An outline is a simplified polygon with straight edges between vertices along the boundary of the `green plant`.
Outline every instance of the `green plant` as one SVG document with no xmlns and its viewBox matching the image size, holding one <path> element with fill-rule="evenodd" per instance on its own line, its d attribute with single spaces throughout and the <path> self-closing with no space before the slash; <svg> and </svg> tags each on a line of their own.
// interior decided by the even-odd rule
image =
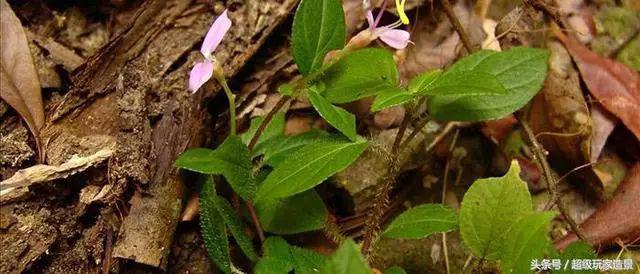
<svg viewBox="0 0 640 274">
<path fill-rule="evenodd" d="M 540 89 L 546 74 L 547 53 L 541 49 L 515 48 L 504 52 L 482 51 L 469 55 L 447 69 L 426 72 L 410 80 L 406 86 L 401 83 L 393 55 L 387 48 L 365 48 L 373 41 L 379 38 L 393 48 L 403 48 L 409 40 L 408 32 L 390 27 L 377 27 L 380 15 L 374 20 L 368 9 L 370 26 L 345 44 L 344 13 L 339 0 L 302 0 L 297 10 L 292 31 L 292 53 L 302 77 L 279 88 L 282 98 L 267 116 L 255 118 L 246 134 L 237 135 L 235 125 L 234 95 L 227 85 L 220 66 L 210 54 L 215 48 L 206 37 L 205 62 L 194 67 L 192 90 L 196 90 L 213 75 L 225 91 L 229 100 L 231 134 L 215 149 L 197 148 L 186 151 L 174 162 L 178 167 L 211 176 L 222 176 L 218 183 L 227 182 L 246 205 L 257 233 L 262 239 L 263 230 L 276 235 L 292 234 L 324 228 L 328 210 L 313 188 L 352 163 L 369 147 L 367 139 L 357 134 L 355 116 L 338 105 L 367 97 L 376 97 L 372 107 L 373 112 L 397 105 L 404 105 L 411 110 L 424 105 L 433 119 L 448 121 L 478 121 L 503 117 L 524 106 Z M 501 246 L 488 232 L 475 229 L 478 224 L 474 214 L 487 214 L 501 205 L 496 202 L 511 203 L 500 219 L 489 219 L 490 225 L 513 231 L 506 239 L 513 241 L 528 237 L 542 238 L 551 215 L 547 213 L 534 214 L 526 187 L 517 176 L 517 165 L 503 178 L 478 181 L 465 196 L 458 221 L 454 210 L 440 205 L 424 205 L 408 210 L 391 223 L 382 235 L 394 238 L 419 238 L 456 229 L 459 225 L 465 242 L 476 256 L 508 262 L 520 261 L 538 254 L 528 253 L 515 257 L 509 257 L 499 252 Z M 280 273 L 292 271 L 299 273 L 371 273 L 353 240 L 346 240 L 330 259 L 301 248 L 290 246 L 281 238 L 271 237 L 262 243 L 263 254 L 253 269 L 254 273 Z M 202 233 L 211 258 L 221 270 L 227 273 L 240 271 L 230 261 L 227 227 L 249 260 L 257 260 L 251 241 L 243 232 L 244 214 L 236 215 L 225 198 L 216 194 L 213 178 L 204 182 L 200 197 Z M 321 117 L 336 129 L 336 133 L 315 130 L 301 135 L 290 136 L 284 135 L 284 113 L 279 111 L 290 99 L 307 98 Z M 381 208 L 377 208 L 369 219 L 371 223 L 365 236 L 365 254 L 380 225 Z M 515 191 L 500 202 L 478 194 L 476 189 L 483 187 L 502 194 L 504 189 Z M 215 38 L 219 40 L 230 26 L 217 21 L 212 28 Z M 396 163 L 391 161 L 390 182 L 380 193 L 381 200 L 386 200 L 393 185 L 393 167 Z M 519 226 L 537 225 L 539 229 L 532 235 L 519 231 Z M 394 154 L 400 149 L 403 136 L 399 133 L 394 146 Z M 403 0 L 397 7 L 406 21 Z M 477 232 L 476 238 L 469 236 L 469 228 Z M 407 39 L 396 44 L 392 38 Z"/>
</svg>

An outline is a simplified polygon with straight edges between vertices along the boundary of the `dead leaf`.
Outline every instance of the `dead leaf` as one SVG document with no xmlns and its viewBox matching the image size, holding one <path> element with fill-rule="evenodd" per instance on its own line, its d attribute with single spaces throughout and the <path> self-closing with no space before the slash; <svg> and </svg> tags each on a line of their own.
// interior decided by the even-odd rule
<svg viewBox="0 0 640 274">
<path fill-rule="evenodd" d="M 613 197 L 586 220 L 580 226 L 589 242 L 597 248 L 616 245 L 620 241 L 625 244 L 630 244 L 639 239 L 640 235 L 640 198 L 640 163 L 636 163 L 633 168 L 629 171 L 624 181 L 621 183 Z M 555 243 L 556 248 L 563 249 L 571 243 L 577 240 L 575 233 L 570 233 Z"/>
<path fill-rule="evenodd" d="M 559 168 L 568 170 L 587 163 L 589 159 L 591 128 L 588 106 L 580 86 L 579 74 L 574 67 L 569 54 L 559 42 L 549 41 L 548 46 L 551 53 L 549 60 L 549 71 L 542 90 L 532 101 L 528 120 L 539 141 L 549 153 L 550 161 Z"/>
<path fill-rule="evenodd" d="M 591 163 L 595 163 L 598 159 L 604 147 L 609 136 L 613 131 L 618 121 L 618 119 L 605 109 L 599 104 L 594 104 L 591 109 L 592 129 L 591 143 L 590 154 L 590 159 Z"/>
<path fill-rule="evenodd" d="M 640 76 L 637 72 L 622 64 L 605 57 L 599 55 L 586 48 L 578 42 L 555 29 L 556 36 L 564 43 L 577 64 L 583 79 L 591 93 L 606 109 L 618 117 L 634 134 L 636 138 L 640 139 L 640 101 Z"/>
<path fill-rule="evenodd" d="M 502 144 L 510 135 L 515 124 L 517 124 L 517 120 L 514 115 L 508 115 L 507 117 L 500 119 L 496 120 L 492 120 L 486 121 L 482 123 L 481 133 L 486 137 L 496 144 Z"/>
<path fill-rule="evenodd" d="M 38 76 L 32 58 L 23 27 L 6 0 L 0 0 L 1 13 L 2 19 L 0 25 L 1 30 L 0 35 L 1 51 L 0 49 L 2 73 L 2 98 L 18 111 L 28 124 L 35 136 L 38 136 L 38 131 L 43 125 L 45 120 L 44 115 L 44 111 Z"/>
</svg>

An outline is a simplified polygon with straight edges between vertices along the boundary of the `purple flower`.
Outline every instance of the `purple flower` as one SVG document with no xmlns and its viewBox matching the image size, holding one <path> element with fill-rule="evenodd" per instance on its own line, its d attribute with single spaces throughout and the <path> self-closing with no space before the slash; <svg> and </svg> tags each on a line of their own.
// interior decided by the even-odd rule
<svg viewBox="0 0 640 274">
<path fill-rule="evenodd" d="M 188 88 L 190 91 L 194 93 L 213 76 L 215 66 L 217 65 L 215 58 L 212 54 L 219 45 L 223 38 L 230 28 L 232 24 L 227 14 L 227 10 L 224 11 L 213 23 L 207 33 L 200 50 L 205 58 L 204 61 L 196 63 L 190 72 Z"/>
<path fill-rule="evenodd" d="M 366 15 L 370 30 L 373 35 L 378 38 L 391 47 L 398 49 L 404 49 L 408 45 L 410 36 L 409 32 L 404 30 L 396 29 L 404 23 L 400 20 L 392 24 L 385 26 L 378 27 L 379 22 L 384 12 L 386 5 L 386 0 L 384 2 L 377 17 L 374 19 L 372 11 L 369 8 Z"/>
</svg>

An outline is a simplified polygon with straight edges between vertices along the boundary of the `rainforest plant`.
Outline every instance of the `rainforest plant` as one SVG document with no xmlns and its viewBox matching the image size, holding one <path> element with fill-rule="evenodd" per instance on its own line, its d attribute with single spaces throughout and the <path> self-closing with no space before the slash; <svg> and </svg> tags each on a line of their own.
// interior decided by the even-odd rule
<svg viewBox="0 0 640 274">
<path fill-rule="evenodd" d="M 282 98 L 266 116 L 253 119 L 248 131 L 239 135 L 236 131 L 234 94 L 226 83 L 222 66 L 216 59 L 214 51 L 232 25 L 226 11 L 216 19 L 204 40 L 201 51 L 205 59 L 194 66 L 189 79 L 189 90 L 196 92 L 211 78 L 215 78 L 225 92 L 229 102 L 230 134 L 216 149 L 198 148 L 186 151 L 174 162 L 178 167 L 207 175 L 200 194 L 200 224 L 208 253 L 219 269 L 226 273 L 241 272 L 231 261 L 228 230 L 247 258 L 255 263 L 253 270 L 243 270 L 258 273 L 372 273 L 364 258 L 378 237 L 405 238 L 422 238 L 437 232 L 446 232 L 459 228 L 464 241 L 475 256 L 489 260 L 500 260 L 502 270 L 517 272 L 525 259 L 542 257 L 550 249 L 545 233 L 553 213 L 534 213 L 526 185 L 518 176 L 518 166 L 513 165 L 506 177 L 478 180 L 465 195 L 459 214 L 444 205 L 420 205 L 404 212 L 379 234 L 383 212 L 398 171 L 396 155 L 415 134 L 404 137 L 407 124 L 417 125 L 415 133 L 424 125 L 423 120 L 454 121 L 479 121 L 501 118 L 521 108 L 539 91 L 546 76 L 548 53 L 542 49 L 516 48 L 501 52 L 482 50 L 464 57 L 447 69 L 424 72 L 404 84 L 400 80 L 393 52 L 411 45 L 410 34 L 401 27 L 409 23 L 404 11 L 404 1 L 397 0 L 396 7 L 400 20 L 384 27 L 379 25 L 386 6 L 385 0 L 374 17 L 374 7 L 366 0 L 363 5 L 369 26 L 346 43 L 344 12 L 340 0 L 302 0 L 296 12 L 291 36 L 292 54 L 302 77 L 279 88 Z M 379 190 L 374 208 L 369 216 L 362 246 L 349 239 L 344 241 L 332 257 L 328 258 L 309 250 L 290 245 L 278 236 L 322 229 L 327 222 L 328 211 L 314 187 L 353 163 L 368 147 L 368 140 L 356 132 L 356 116 L 339 106 L 366 97 L 375 97 L 371 112 L 400 105 L 409 110 L 392 149 L 388 180 Z M 284 135 L 285 112 L 280 111 L 290 100 L 307 98 L 320 116 L 335 129 L 328 132 L 317 130 L 294 136 Z M 227 199 L 217 194 L 215 186 L 227 183 L 246 207 L 246 212 L 234 209 Z M 259 257 L 252 240 L 245 232 L 245 217 L 252 222 L 262 248 Z M 513 244 L 534 239 L 541 240 L 534 248 Z M 417 110 L 427 108 L 427 115 L 416 115 Z M 378 47 L 371 44 L 378 39 L 384 43 Z M 535 230 L 522 230 L 534 226 Z"/>
</svg>

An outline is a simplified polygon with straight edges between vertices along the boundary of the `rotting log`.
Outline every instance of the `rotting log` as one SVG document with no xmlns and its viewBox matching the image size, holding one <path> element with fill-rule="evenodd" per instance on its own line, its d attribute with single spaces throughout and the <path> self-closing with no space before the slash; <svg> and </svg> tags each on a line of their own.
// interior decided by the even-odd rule
<svg viewBox="0 0 640 274">
<path fill-rule="evenodd" d="M 73 182 L 68 186 L 56 180 L 39 189 L 34 189 L 27 200 L 3 206 L 0 230 L 4 244 L 0 252 L 0 273 L 19 273 L 26 270 L 58 273 L 67 272 L 71 267 L 76 271 L 93 273 L 113 269 L 125 273 L 127 264 L 118 264 L 127 260 L 164 270 L 182 205 L 182 182 L 171 162 L 187 147 L 200 145 L 208 130 L 204 128 L 204 122 L 211 119 L 200 105 L 203 100 L 214 95 L 219 88 L 212 82 L 194 96 L 186 90 L 186 78 L 192 64 L 201 57 L 198 51 L 199 44 L 214 18 L 227 6 L 234 25 L 216 52 L 217 57 L 224 65 L 228 77 L 235 75 L 264 42 L 269 35 L 290 13 L 297 0 L 272 0 L 215 2 L 213 7 L 196 1 L 174 0 L 147 0 L 142 3 L 128 25 L 95 54 L 73 72 L 71 90 L 47 113 L 50 118 L 42 132 L 48 165 L 59 165 L 69 160 L 73 155 L 88 156 L 107 146 L 115 146 L 115 153 L 106 164 L 68 179 Z"/>
</svg>

